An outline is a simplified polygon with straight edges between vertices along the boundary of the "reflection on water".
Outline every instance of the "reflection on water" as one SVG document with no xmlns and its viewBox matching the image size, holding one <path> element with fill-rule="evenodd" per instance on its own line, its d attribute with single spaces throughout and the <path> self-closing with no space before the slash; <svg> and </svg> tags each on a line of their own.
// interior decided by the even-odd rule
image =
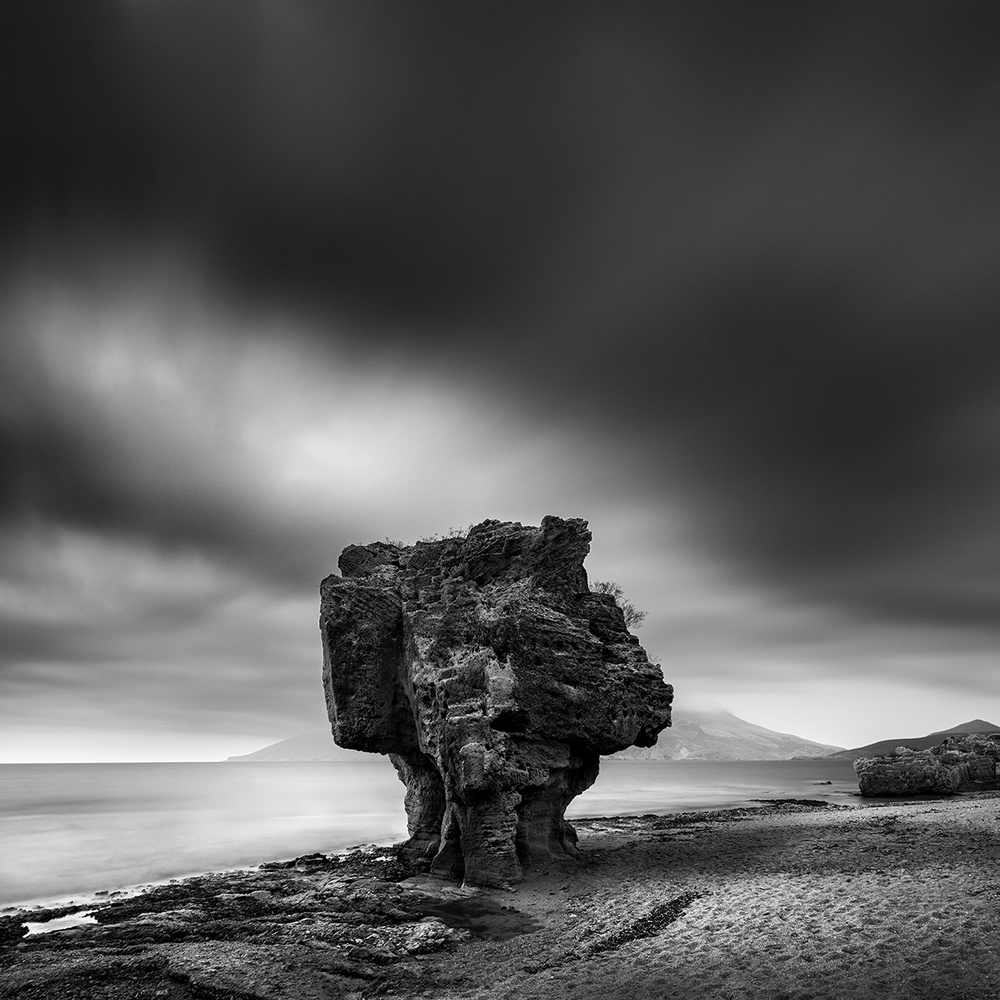
<svg viewBox="0 0 1000 1000">
<path fill-rule="evenodd" d="M 367 763 L 274 763 L 52 764 L 0 765 L 0 906 L 33 899 L 65 898 L 193 873 L 256 864 L 266 860 L 340 850 L 359 843 L 389 843 L 406 837 L 403 789 L 387 759 L 375 756 Z M 672 811 L 735 805 L 757 797 L 844 797 L 858 787 L 849 761 L 737 762 L 604 762 L 598 783 L 570 804 L 569 817 Z"/>
</svg>

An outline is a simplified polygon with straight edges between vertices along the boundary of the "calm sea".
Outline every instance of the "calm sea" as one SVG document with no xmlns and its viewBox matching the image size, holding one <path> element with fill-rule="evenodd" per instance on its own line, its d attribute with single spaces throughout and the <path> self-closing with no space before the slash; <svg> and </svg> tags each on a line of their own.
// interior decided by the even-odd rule
<svg viewBox="0 0 1000 1000">
<path fill-rule="evenodd" d="M 386 758 L 375 758 L 369 763 L 262 763 L 0 764 L 0 907 L 31 901 L 56 901 L 194 873 L 232 868 L 318 851 L 332 852 L 363 843 L 389 843 L 406 837 L 402 786 Z M 572 817 L 667 812 L 738 805 L 755 798 L 818 797 L 850 802 L 858 787 L 850 761 L 729 762 L 604 762 L 597 784 L 573 802 L 567 814 Z"/>
</svg>

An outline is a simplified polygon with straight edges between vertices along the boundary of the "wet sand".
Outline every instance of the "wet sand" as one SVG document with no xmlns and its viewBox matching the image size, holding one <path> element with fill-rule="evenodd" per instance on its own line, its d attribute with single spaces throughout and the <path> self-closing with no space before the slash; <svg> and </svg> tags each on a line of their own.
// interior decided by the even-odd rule
<svg viewBox="0 0 1000 1000">
<path fill-rule="evenodd" d="M 789 803 L 709 813 L 577 820 L 583 863 L 536 872 L 511 890 L 477 893 L 408 872 L 381 858 L 356 856 L 353 863 L 234 873 L 178 883 L 161 902 L 130 901 L 99 925 L 20 940 L 0 969 L 0 997 L 28 1000 L 38 997 L 294 998 L 438 997 L 444 1000 L 494 1000 L 501 997 L 554 998 L 930 998 L 941 1000 L 996 1000 L 1000 995 L 1000 794 L 988 791 L 945 799 L 839 807 L 824 803 Z"/>
<path fill-rule="evenodd" d="M 992 1000 L 1000 996 L 1000 828 L 1000 797 L 994 792 L 942 800 L 851 808 L 796 808 L 648 819 L 641 827 L 612 820 L 581 823 L 582 843 L 597 858 L 587 872 L 571 880 L 548 876 L 502 898 L 541 919 L 546 930 L 514 942 L 479 942 L 462 950 L 462 961 L 449 966 L 455 979 L 436 994 L 443 998 L 545 997 L 718 998 L 940 998 Z M 642 917 L 677 899 L 683 912 L 661 929 L 643 937 Z M 491 969 L 489 985 L 475 983 L 476 967 Z M 635 926 L 637 939 L 615 944 Z"/>
</svg>

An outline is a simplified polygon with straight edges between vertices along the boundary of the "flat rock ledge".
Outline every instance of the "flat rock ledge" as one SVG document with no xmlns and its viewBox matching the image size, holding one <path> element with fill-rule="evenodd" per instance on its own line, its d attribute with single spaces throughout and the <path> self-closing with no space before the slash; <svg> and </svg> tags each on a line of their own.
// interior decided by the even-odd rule
<svg viewBox="0 0 1000 1000">
<path fill-rule="evenodd" d="M 139 893 L 87 904 L 23 911 L 0 917 L 0 1000 L 49 1000 L 149 998 L 239 1000 L 255 997 L 309 997 L 348 996 L 385 979 L 387 969 L 395 963 L 452 948 L 471 938 L 476 921 L 463 915 L 462 906 L 478 895 L 439 880 L 413 879 L 418 873 L 399 859 L 396 848 L 368 848 L 344 856 L 316 854 L 261 865 L 258 869 L 207 874 L 155 886 Z M 511 934 L 528 929 L 513 911 L 483 900 L 474 914 L 504 918 Z M 27 936 L 28 929 L 76 915 L 80 925 Z"/>
<path fill-rule="evenodd" d="M 998 770 L 1000 763 L 1000 734 L 974 734 L 949 737 L 941 744 L 926 750 L 913 750 L 904 746 L 898 747 L 893 755 L 857 759 L 854 763 L 862 796 L 952 795 L 959 792 L 1000 789 Z"/>
<path fill-rule="evenodd" d="M 431 873 L 480 886 L 503 886 L 522 880 L 525 868 L 577 854 L 575 828 L 564 819 L 567 805 L 597 779 L 600 757 L 634 746 L 651 746 L 670 721 L 672 690 L 629 629 L 613 596 L 590 592 L 584 562 L 592 539 L 585 520 L 546 516 L 539 528 L 489 519 L 471 528 L 468 535 L 420 542 L 410 546 L 388 542 L 347 546 L 338 562 L 342 576 L 331 575 L 320 586 L 325 696 L 335 741 L 344 748 L 388 754 L 405 786 L 409 839 L 403 851 L 412 861 L 427 863 Z"/>
</svg>

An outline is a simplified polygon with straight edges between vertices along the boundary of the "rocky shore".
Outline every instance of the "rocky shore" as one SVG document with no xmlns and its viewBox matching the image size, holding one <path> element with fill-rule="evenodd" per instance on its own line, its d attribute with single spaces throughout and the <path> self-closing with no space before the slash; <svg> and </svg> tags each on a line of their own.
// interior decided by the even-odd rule
<svg viewBox="0 0 1000 1000">
<path fill-rule="evenodd" d="M 899 745 L 893 754 L 854 760 L 854 767 L 859 779 L 859 786 L 862 796 L 911 796 L 923 794 L 946 795 L 972 790 L 997 790 L 1000 786 L 998 767 L 1000 760 L 1000 733 L 966 733 L 948 737 L 936 746 L 919 750 Z"/>
<path fill-rule="evenodd" d="M 372 849 L 338 857 L 314 855 L 244 871 L 198 876 L 90 905 L 91 923 L 26 937 L 23 925 L 65 915 L 64 911 L 6 913 L 0 920 L 0 996 L 5 1000 L 136 1000 L 140 998 L 236 1000 L 404 997 L 493 1000 L 502 997 L 812 998 L 891 997 L 985 1000 L 1000 995 L 1000 885 L 994 877 L 1000 855 L 1000 794 L 980 791 L 950 799 L 857 806 L 790 800 L 726 811 L 577 821 L 582 859 L 530 871 L 525 882 L 508 889 L 464 889 L 401 864 L 391 849 Z"/>
</svg>

